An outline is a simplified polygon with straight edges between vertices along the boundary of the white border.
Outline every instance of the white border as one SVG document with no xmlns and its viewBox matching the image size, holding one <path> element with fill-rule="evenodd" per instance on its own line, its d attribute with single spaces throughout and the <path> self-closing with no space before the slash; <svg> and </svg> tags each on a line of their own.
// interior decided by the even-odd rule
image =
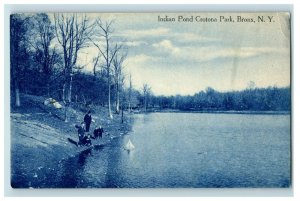
<svg viewBox="0 0 300 201">
<path fill-rule="evenodd" d="M 64 11 L 75 12 L 73 11 L 90 12 L 130 12 L 137 11 L 141 12 L 162 11 L 255 11 L 291 11 L 293 23 L 292 26 L 293 36 L 299 35 L 299 32 L 293 24 L 298 24 L 293 20 L 297 20 L 297 8 L 296 1 L 272 1 L 276 3 L 287 3 L 294 4 L 294 13 L 292 5 L 249 5 L 251 4 L 238 5 L 222 4 L 222 1 L 208 1 L 203 3 L 213 3 L 218 5 L 169 5 L 165 4 L 161 5 L 85 5 L 49 5 L 45 4 L 41 5 L 4 5 L 4 3 L 25 3 L 21 0 L 12 1 L 4 0 L 1 15 L 1 21 L 6 23 L 1 23 L 1 35 L 0 44 L 4 44 L 5 48 L 1 47 L 0 58 L 3 67 L 0 72 L 1 80 L 1 101 L 0 110 L 5 112 L 1 117 L 0 128 L 6 128 L 0 132 L 5 136 L 4 141 L 0 140 L 1 142 L 0 146 L 5 148 L 4 152 L 5 168 L 0 172 L 5 174 L 1 178 L 5 178 L 4 188 L 1 182 L 1 190 L 4 190 L 6 196 L 77 196 L 126 196 L 134 197 L 139 196 L 180 196 L 188 197 L 192 196 L 227 197 L 224 199 L 238 199 L 236 198 L 229 198 L 238 196 L 245 197 L 252 197 L 294 196 L 286 199 L 299 199 L 299 193 L 296 191 L 298 186 L 296 178 L 299 178 L 297 172 L 293 171 L 294 176 L 292 180 L 294 191 L 294 195 L 291 189 L 120 189 L 86 189 L 78 190 L 74 189 L 36 190 L 14 190 L 10 188 L 10 180 L 9 163 L 10 157 L 9 144 L 9 125 L 10 121 L 9 114 L 9 65 L 8 61 L 9 55 L 8 27 L 8 18 L 10 12 L 33 11 L 46 11 L 50 12 L 57 11 L 59 12 Z M 299 82 L 296 78 L 296 75 L 300 75 L 297 69 L 297 59 L 293 55 L 294 62 L 293 77 L 294 99 L 295 103 L 299 102 L 296 95 L 298 90 Z M 299 149 L 297 146 L 293 146 L 294 150 L 293 154 L 294 158 L 293 160 L 294 170 L 300 169 L 295 156 Z M 66 1 L 58 0 L 38 2 L 30 0 L 25 2 L 30 3 L 66 3 Z M 294 113 L 293 123 L 294 127 L 294 133 L 296 133 L 296 122 L 298 109 L 295 104 L 293 109 Z M 297 53 L 297 40 L 294 36 L 292 49 Z M 297 136 L 293 135 L 293 144 L 298 145 Z M 124 3 L 121 1 L 109 0 L 109 3 Z M 250 1 L 253 3 L 267 3 L 267 1 L 257 1 Z M 152 0 L 145 3 L 155 3 L 163 1 Z M 187 0 L 182 3 L 196 3 L 193 1 Z M 231 1 L 228 3 L 243 3 L 237 1 Z M 71 3 L 83 3 L 75 0 L 74 0 Z M 173 0 L 172 3 L 178 4 L 179 1 Z M 131 1 L 131 3 L 140 3 L 137 1 Z M 6 34 L 5 39 L 3 36 L 4 30 Z M 249 3 L 249 1 L 242 1 L 245 3 Z M 89 2 L 87 0 L 83 2 L 85 3 Z M 6 63 L 3 64 L 4 58 Z M 273 200 L 277 198 L 270 198 Z"/>
</svg>

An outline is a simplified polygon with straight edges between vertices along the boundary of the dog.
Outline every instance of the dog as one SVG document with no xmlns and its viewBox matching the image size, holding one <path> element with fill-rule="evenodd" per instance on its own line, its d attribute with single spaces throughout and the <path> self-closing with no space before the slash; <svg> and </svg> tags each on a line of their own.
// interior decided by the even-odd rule
<svg viewBox="0 0 300 201">
<path fill-rule="evenodd" d="M 93 133 L 94 135 L 94 139 L 98 138 L 102 138 L 103 136 L 103 132 L 104 132 L 102 127 L 101 126 L 97 128 L 96 128 Z"/>
</svg>

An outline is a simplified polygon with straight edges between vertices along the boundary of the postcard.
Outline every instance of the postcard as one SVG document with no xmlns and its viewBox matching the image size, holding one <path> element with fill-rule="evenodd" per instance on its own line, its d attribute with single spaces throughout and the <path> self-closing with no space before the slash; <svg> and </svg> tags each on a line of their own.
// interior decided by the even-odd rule
<svg viewBox="0 0 300 201">
<path fill-rule="evenodd" d="M 10 15 L 10 42 L 11 146 L 10 176 L 12 188 L 286 188 L 291 187 L 291 43 L 290 12 L 178 12 L 173 13 L 153 12 L 149 13 L 14 13 Z"/>
</svg>

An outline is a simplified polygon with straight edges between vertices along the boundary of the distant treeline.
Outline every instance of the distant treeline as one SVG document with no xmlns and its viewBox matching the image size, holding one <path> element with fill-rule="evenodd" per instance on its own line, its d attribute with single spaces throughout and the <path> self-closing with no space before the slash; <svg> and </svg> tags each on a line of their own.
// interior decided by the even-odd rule
<svg viewBox="0 0 300 201">
<path fill-rule="evenodd" d="M 181 95 L 173 96 L 151 96 L 148 108 L 154 108 L 162 110 L 165 109 L 193 110 L 198 111 L 226 111 L 230 110 L 243 111 L 290 111 L 290 87 L 283 88 L 271 87 L 267 88 L 256 88 L 248 89 L 241 91 L 223 92 L 219 92 L 211 88 L 208 88 L 204 91 L 199 92 L 192 96 L 179 96 Z"/>
</svg>

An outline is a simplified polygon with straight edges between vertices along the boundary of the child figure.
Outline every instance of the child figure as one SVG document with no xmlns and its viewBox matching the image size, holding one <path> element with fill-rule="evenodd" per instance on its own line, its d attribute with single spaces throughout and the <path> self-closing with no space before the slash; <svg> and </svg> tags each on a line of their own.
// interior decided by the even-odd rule
<svg viewBox="0 0 300 201">
<path fill-rule="evenodd" d="M 76 125 L 75 124 L 75 128 L 77 128 L 79 141 L 78 140 L 77 146 L 81 146 L 83 143 L 83 141 L 85 133 L 85 124 L 83 121 L 80 126 Z"/>
<path fill-rule="evenodd" d="M 102 138 L 103 134 L 103 128 L 101 126 L 101 125 L 95 129 L 93 133 L 94 135 L 95 140 L 97 138 Z"/>
</svg>

